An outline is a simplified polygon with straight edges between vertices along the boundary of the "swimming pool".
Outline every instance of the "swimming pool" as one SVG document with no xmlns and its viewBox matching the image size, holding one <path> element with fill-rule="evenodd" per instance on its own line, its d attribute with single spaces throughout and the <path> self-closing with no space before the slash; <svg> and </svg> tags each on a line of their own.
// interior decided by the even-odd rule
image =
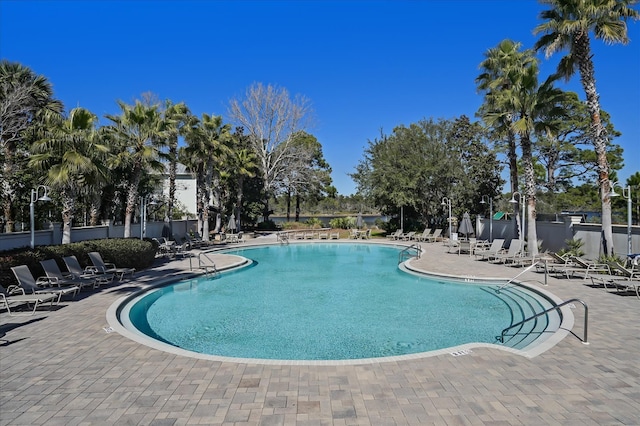
<svg viewBox="0 0 640 426">
<path fill-rule="evenodd" d="M 496 344 L 496 338 L 504 328 L 521 320 L 532 311 L 539 311 L 552 305 L 547 299 L 514 285 L 496 292 L 500 285 L 482 285 L 439 280 L 407 273 L 397 267 L 399 247 L 372 244 L 318 243 L 265 246 L 225 252 L 243 256 L 253 260 L 253 266 L 240 271 L 222 274 L 213 278 L 202 277 L 166 286 L 138 295 L 120 311 L 126 326 L 164 343 L 190 352 L 233 358 L 277 360 L 347 360 L 392 357 L 421 353 L 472 343 Z M 557 327 L 559 319 L 545 315 L 511 344 L 515 348 L 529 345 L 549 328 Z"/>
</svg>

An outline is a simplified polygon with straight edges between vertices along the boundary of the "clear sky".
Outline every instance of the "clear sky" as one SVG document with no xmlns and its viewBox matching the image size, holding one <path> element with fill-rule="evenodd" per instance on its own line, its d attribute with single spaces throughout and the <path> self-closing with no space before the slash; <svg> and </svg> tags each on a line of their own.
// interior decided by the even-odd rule
<svg viewBox="0 0 640 426">
<path fill-rule="evenodd" d="M 0 5 L 0 57 L 26 65 L 52 82 L 55 97 L 63 101 L 67 110 L 80 105 L 100 116 L 118 113 L 117 99 L 131 104 L 145 92 L 154 92 L 159 98 L 185 102 L 194 114 L 208 113 L 226 116 L 230 98 L 240 98 L 254 81 L 284 87 L 293 95 L 302 94 L 312 102 L 316 126 L 307 130 L 322 143 L 324 155 L 332 167 L 334 184 L 342 195 L 355 193 L 355 185 L 347 174 L 354 172 L 368 142 L 402 124 L 407 125 L 429 117 L 451 119 L 464 114 L 473 119 L 482 100 L 474 85 L 484 53 L 506 37 L 522 43 L 524 48 L 531 48 L 537 38 L 532 33 L 542 7 L 536 0 L 312 1 L 197 1 L 1 0 Z M 601 107 L 611 114 L 614 125 L 624 135 L 616 140 L 624 149 L 625 168 L 617 175 L 622 181 L 640 169 L 640 23 L 629 24 L 630 44 L 609 46 L 594 40 L 592 44 Z M 541 81 L 555 69 L 559 54 L 542 64 Z M 584 96 L 577 75 L 565 88 Z"/>
</svg>

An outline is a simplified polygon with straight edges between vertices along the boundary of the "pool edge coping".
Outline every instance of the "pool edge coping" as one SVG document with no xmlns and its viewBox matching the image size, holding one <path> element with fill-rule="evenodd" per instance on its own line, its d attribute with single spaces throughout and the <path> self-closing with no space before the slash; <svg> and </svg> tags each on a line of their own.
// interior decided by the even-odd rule
<svg viewBox="0 0 640 426">
<path fill-rule="evenodd" d="M 171 276 L 155 281 L 144 288 L 122 297 L 113 302 L 107 310 L 106 315 L 107 322 L 113 331 L 142 345 L 176 355 L 199 359 L 222 362 L 265 365 L 282 365 L 291 366 L 295 365 L 322 366 L 363 365 L 421 359 L 444 355 L 456 356 L 469 354 L 474 349 L 484 348 L 497 349 L 528 358 L 533 358 L 549 350 L 570 334 L 575 323 L 575 319 L 570 307 L 566 305 L 559 308 L 562 314 L 562 318 L 557 330 L 537 345 L 530 345 L 522 349 L 517 349 L 490 343 L 480 342 L 472 342 L 437 350 L 396 356 L 341 360 L 291 360 L 231 357 L 226 356 L 203 354 L 183 349 L 151 338 L 147 336 L 143 337 L 128 329 L 124 326 L 119 318 L 120 311 L 125 302 L 133 299 L 155 287 L 160 287 L 176 281 L 182 280 L 204 275 L 204 272 L 197 272 L 192 271 L 180 276 Z M 564 301 L 545 289 L 520 282 L 503 278 L 493 278 L 487 277 L 481 278 L 473 277 L 474 281 L 513 282 L 534 292 L 541 293 L 557 305 Z M 410 259 L 401 263 L 414 273 L 429 276 L 466 282 L 472 276 L 459 276 L 451 274 L 442 274 L 409 267 Z M 249 259 L 236 255 L 226 255 L 235 256 L 244 260 L 219 269 L 220 272 L 236 270 L 251 263 Z M 250 244 L 222 249 L 215 251 L 236 250 L 241 247 L 272 245 L 282 245 L 278 242 Z M 347 240 L 343 241 L 367 245 L 368 241 Z M 395 246 L 402 245 L 387 241 L 374 243 Z M 298 243 L 315 243 L 303 240 Z M 320 241 L 320 243 L 335 242 L 337 241 Z"/>
</svg>

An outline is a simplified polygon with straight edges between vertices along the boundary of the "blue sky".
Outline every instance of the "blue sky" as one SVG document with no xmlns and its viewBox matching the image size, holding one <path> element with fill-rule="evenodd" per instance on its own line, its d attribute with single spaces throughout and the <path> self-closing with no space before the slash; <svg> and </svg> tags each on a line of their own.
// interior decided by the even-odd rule
<svg viewBox="0 0 640 426">
<path fill-rule="evenodd" d="M 308 129 L 322 144 L 325 157 L 332 167 L 334 184 L 344 196 L 356 191 L 350 177 L 370 140 L 391 132 L 395 126 L 412 124 L 423 118 L 453 118 L 465 114 L 473 119 L 482 100 L 474 84 L 484 52 L 506 38 L 521 42 L 526 49 L 532 47 L 536 39 L 532 32 L 543 6 L 532 0 L 319 1 L 111 1 L 1 0 L 0 5 L 0 57 L 26 65 L 52 82 L 56 98 L 63 101 L 67 110 L 80 105 L 100 116 L 118 113 L 117 99 L 131 104 L 145 92 L 154 92 L 159 98 L 185 102 L 195 114 L 207 113 L 226 116 L 229 99 L 241 97 L 253 82 L 276 85 L 309 98 L 314 109 L 315 127 Z M 616 140 L 624 149 L 625 167 L 617 175 L 622 181 L 640 169 L 640 23 L 629 24 L 630 45 L 607 46 L 595 39 L 592 44 L 601 104 L 623 136 Z M 554 70 L 559 54 L 549 60 L 543 60 L 541 80 Z M 577 76 L 565 88 L 584 96 Z"/>
</svg>

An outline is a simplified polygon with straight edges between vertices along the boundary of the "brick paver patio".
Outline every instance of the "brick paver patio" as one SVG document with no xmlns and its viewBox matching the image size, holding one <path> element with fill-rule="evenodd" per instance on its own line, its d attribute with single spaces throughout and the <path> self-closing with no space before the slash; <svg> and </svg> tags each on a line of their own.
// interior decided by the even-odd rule
<svg viewBox="0 0 640 426">
<path fill-rule="evenodd" d="M 188 258 L 159 264 L 137 274 L 136 279 L 93 292 L 85 291 L 75 300 L 65 302 L 57 309 L 17 318 L 0 312 L 0 377 L 0 425 L 172 425 L 193 424 L 216 425 L 583 425 L 640 425 L 640 302 L 635 295 L 621 295 L 585 285 L 578 279 L 549 279 L 546 289 L 562 299 L 579 298 L 589 306 L 589 346 L 571 334 L 543 354 L 529 358 L 498 349 L 479 347 L 460 357 L 449 353 L 409 360 L 376 362 L 359 365 L 269 365 L 247 362 L 221 362 L 181 356 L 150 348 L 107 330 L 106 310 L 118 299 L 161 277 L 184 274 L 188 269 Z M 448 254 L 441 243 L 422 244 L 426 253 L 412 266 L 433 272 L 513 278 L 521 269 L 477 261 L 467 255 Z M 584 312 L 580 304 L 573 310 L 576 321 L 572 332 L 582 337 Z M 541 281 L 541 275 L 528 271 L 521 279 Z"/>
</svg>

